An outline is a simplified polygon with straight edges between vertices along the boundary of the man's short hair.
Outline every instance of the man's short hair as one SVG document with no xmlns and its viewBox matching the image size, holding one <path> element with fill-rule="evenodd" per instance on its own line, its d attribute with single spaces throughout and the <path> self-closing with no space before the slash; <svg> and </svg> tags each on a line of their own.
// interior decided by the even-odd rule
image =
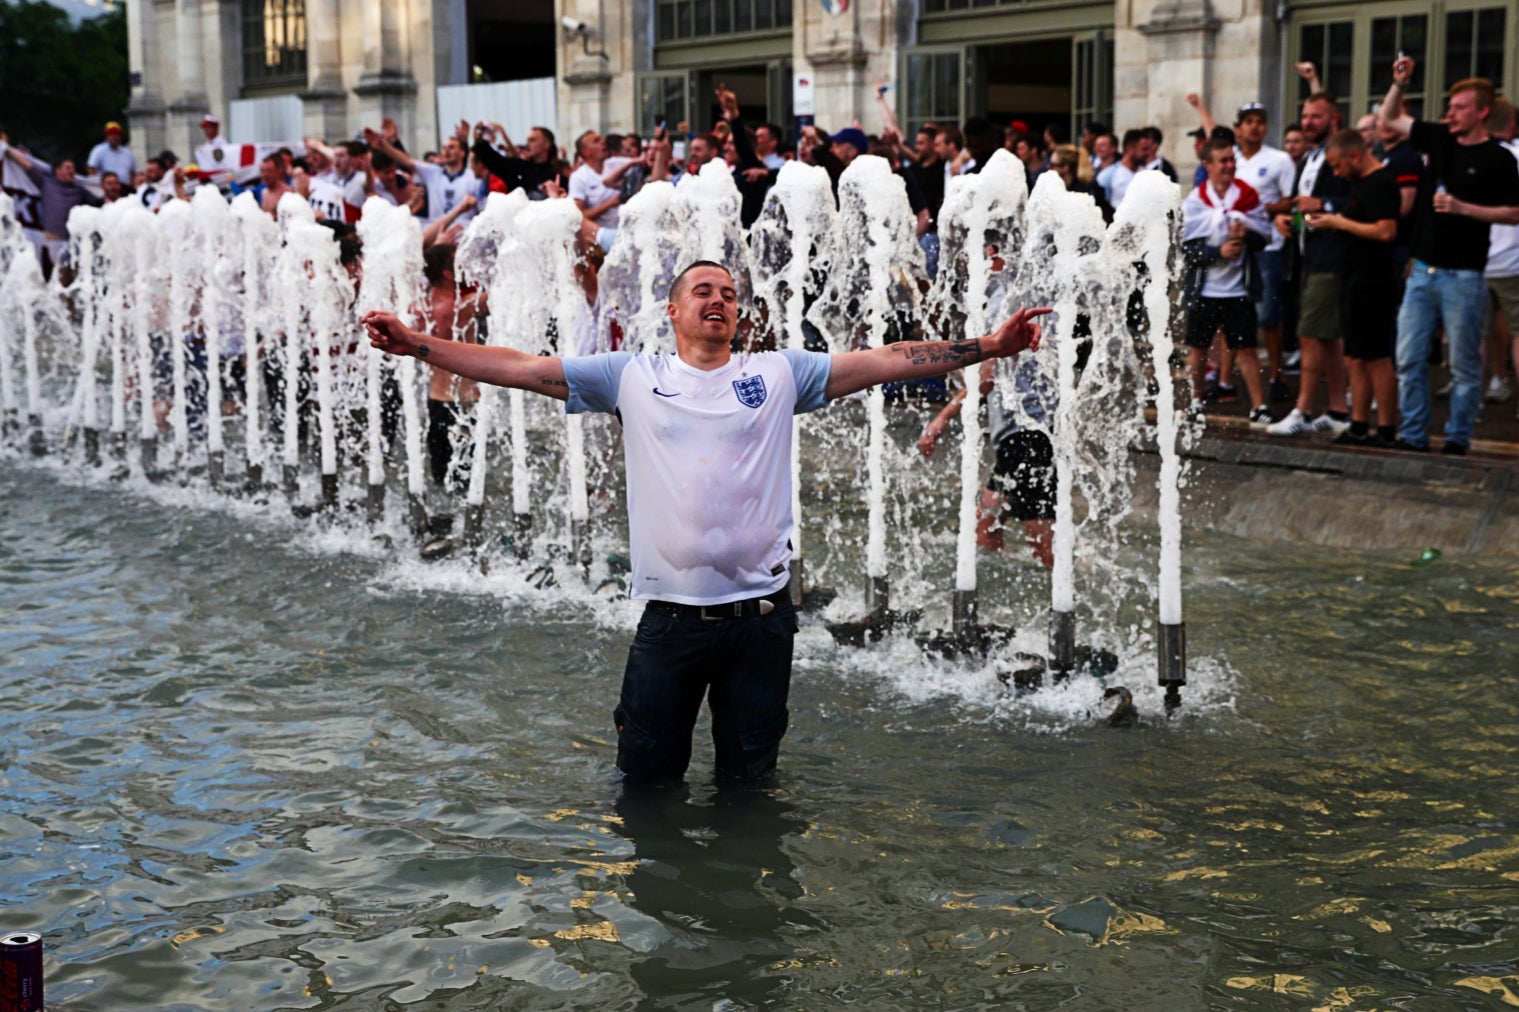
<svg viewBox="0 0 1519 1012">
<path fill-rule="evenodd" d="M 718 268 L 729 274 L 731 279 L 733 273 L 723 264 L 709 260 L 697 260 L 686 267 L 678 274 L 672 283 L 669 296 L 670 301 L 674 301 L 680 294 L 686 276 L 694 270 L 702 268 Z"/>
<path fill-rule="evenodd" d="M 556 146 L 555 136 L 552 130 L 546 127 L 540 126 L 535 126 L 529 129 L 529 134 L 533 131 L 538 131 L 545 139 L 551 148 Z"/>
<path fill-rule="evenodd" d="M 937 136 L 943 138 L 949 144 L 958 149 L 964 149 L 964 137 L 959 128 L 952 124 L 943 126 L 939 130 Z"/>
<path fill-rule="evenodd" d="M 1069 139 L 1069 131 L 1066 123 L 1058 121 L 1053 121 L 1046 124 L 1044 128 L 1045 135 L 1049 136 L 1057 146 L 1067 143 Z"/>
<path fill-rule="evenodd" d="M 1447 93 L 1449 98 L 1464 92 L 1473 92 L 1478 107 L 1491 109 L 1495 98 L 1495 89 L 1492 81 L 1486 78 L 1474 77 L 1458 81 L 1450 86 Z"/>
<path fill-rule="evenodd" d="M 755 129 L 764 128 L 779 145 L 784 140 L 785 136 L 783 129 L 778 125 L 772 122 L 764 122 Z"/>
<path fill-rule="evenodd" d="M 339 145 L 344 148 L 351 157 L 361 157 L 370 151 L 367 144 L 360 140 L 348 140 Z"/>
<path fill-rule="evenodd" d="M 939 128 L 931 123 L 926 123 L 919 127 L 917 133 L 922 134 L 926 134 L 931 140 L 935 140 L 939 133 Z"/>
<path fill-rule="evenodd" d="M 620 151 L 625 135 L 621 134 L 614 133 L 606 135 L 604 139 L 609 152 Z"/>
<path fill-rule="evenodd" d="M 1125 131 L 1122 139 L 1121 150 L 1126 151 L 1146 138 L 1147 134 L 1144 130 L 1132 128 Z"/>
<path fill-rule="evenodd" d="M 396 163 L 388 154 L 381 150 L 377 149 L 372 153 L 371 166 L 375 171 L 387 171 L 395 167 Z"/>
<path fill-rule="evenodd" d="M 120 176 L 113 171 L 107 170 L 101 173 L 100 178 L 102 183 L 108 178 L 114 178 L 120 181 Z"/>
<path fill-rule="evenodd" d="M 587 130 L 577 137 L 575 143 L 575 150 L 577 155 L 583 156 L 583 148 L 588 138 L 597 135 L 597 131 L 593 130 Z"/>
<path fill-rule="evenodd" d="M 703 140 L 713 152 L 720 153 L 724 147 L 724 143 L 716 135 L 709 133 L 697 135 L 693 140 Z"/>
<path fill-rule="evenodd" d="M 1331 135 L 1326 144 L 1327 149 L 1341 154 L 1353 151 L 1366 152 L 1368 147 L 1362 134 L 1356 129 L 1347 128 L 1337 131 Z"/>
<path fill-rule="evenodd" d="M 154 157 L 147 160 L 147 164 L 154 165 L 158 167 L 162 171 L 167 171 L 167 166 L 162 158 Z M 264 160 L 268 160 L 274 156 L 269 156 Z"/>
<path fill-rule="evenodd" d="M 1509 134 L 1513 128 L 1515 117 L 1515 108 L 1513 103 L 1506 98 L 1497 98 L 1493 102 L 1484 124 L 1485 128 L 1488 132 L 1505 136 Z"/>
<path fill-rule="evenodd" d="M 1326 90 L 1321 90 L 1311 93 L 1304 101 L 1304 105 L 1312 103 L 1326 103 L 1335 109 L 1338 115 L 1338 100 L 1334 94 Z"/>
<path fill-rule="evenodd" d="M 1111 129 L 1107 124 L 1100 121 L 1093 120 L 1087 123 L 1083 128 L 1083 132 L 1092 134 L 1095 137 L 1105 135 L 1111 133 Z"/>
<path fill-rule="evenodd" d="M 1162 145 L 1164 138 L 1163 133 L 1159 127 L 1151 125 L 1142 128 L 1142 133 L 1151 140 L 1158 146 Z"/>
<path fill-rule="evenodd" d="M 1221 137 L 1214 137 L 1208 141 L 1205 147 L 1204 157 L 1210 163 L 1214 161 L 1217 154 L 1223 152 L 1233 153 L 1234 149 L 1234 140 Z"/>
<path fill-rule="evenodd" d="M 428 285 L 437 286 L 443 284 L 446 274 L 453 269 L 456 246 L 450 243 L 437 243 L 424 250 L 424 275 Z"/>
</svg>

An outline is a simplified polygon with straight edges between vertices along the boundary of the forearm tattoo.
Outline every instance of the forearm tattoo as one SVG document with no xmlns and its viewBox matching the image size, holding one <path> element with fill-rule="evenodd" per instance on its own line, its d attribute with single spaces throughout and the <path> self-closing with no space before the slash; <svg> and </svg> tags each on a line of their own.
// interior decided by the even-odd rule
<svg viewBox="0 0 1519 1012">
<path fill-rule="evenodd" d="M 540 385 L 547 387 L 551 387 L 568 388 L 567 381 L 562 378 L 544 378 L 540 380 Z"/>
<path fill-rule="evenodd" d="M 966 366 L 981 361 L 982 357 L 981 343 L 979 339 L 947 342 L 936 341 L 918 342 L 905 342 L 895 345 L 901 355 L 914 365 L 944 365 L 954 368 Z"/>
<path fill-rule="evenodd" d="M 418 358 L 426 359 L 430 353 L 429 347 L 425 344 L 419 344 L 416 354 Z"/>
</svg>

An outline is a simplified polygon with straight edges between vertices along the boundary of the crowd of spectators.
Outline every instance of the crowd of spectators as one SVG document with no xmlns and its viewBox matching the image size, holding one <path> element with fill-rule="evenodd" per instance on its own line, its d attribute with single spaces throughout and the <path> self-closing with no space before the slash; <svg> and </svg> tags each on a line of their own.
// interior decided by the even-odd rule
<svg viewBox="0 0 1519 1012">
<path fill-rule="evenodd" d="M 1258 101 L 1239 106 L 1231 127 L 1217 124 L 1198 95 L 1187 96 L 1200 118 L 1191 136 L 1198 164 L 1184 201 L 1185 325 L 1192 417 L 1239 399 L 1235 374 L 1246 389 L 1249 424 L 1273 436 L 1327 435 L 1339 442 L 1428 450 L 1432 364 L 1442 360 L 1440 334 L 1446 338 L 1451 408 L 1442 452 L 1465 453 L 1482 403 L 1511 400 L 1519 302 L 1519 141 L 1514 140 L 1514 108 L 1483 79 L 1457 82 L 1440 123 L 1416 121 L 1404 114 L 1401 98 L 1413 61 L 1399 58 L 1391 90 L 1376 111 L 1346 130 L 1338 101 L 1320 86 L 1311 65 L 1298 65 L 1310 91 L 1297 120 L 1282 125 L 1280 149 L 1266 143 L 1272 117 Z M 718 86 L 719 118 L 705 130 L 660 122 L 650 136 L 583 131 L 564 148 L 549 129 L 535 126 L 518 143 L 500 123 L 459 123 L 437 152 L 408 153 L 391 119 L 351 140 L 250 148 L 224 139 L 217 117 L 208 116 L 191 166 L 166 150 L 140 167 L 112 122 L 79 171 L 68 158 L 50 167 L 0 136 L 0 153 L 33 181 L 46 268 L 67 254 L 67 214 L 76 205 L 135 199 L 151 211 L 203 184 L 249 192 L 272 215 L 284 194 L 295 193 L 346 240 L 370 197 L 405 206 L 423 223 L 425 244 L 452 245 L 491 192 L 523 191 L 531 200 L 572 199 L 582 212 L 584 245 L 607 252 L 617 240 L 620 208 L 651 180 L 684 181 L 713 161 L 726 163 L 741 196 L 742 223 L 752 225 L 785 162 L 795 159 L 824 168 L 834 181 L 861 154 L 882 156 L 902 180 L 930 273 L 938 268 L 936 220 L 953 177 L 978 172 L 1001 147 L 1023 163 L 1029 184 L 1052 172 L 1068 190 L 1087 194 L 1109 221 L 1140 171 L 1158 171 L 1179 182 L 1156 126 L 1115 131 L 1093 121 L 1073 140 L 1061 122 L 1040 129 L 974 116 L 959 124 L 927 122 L 907 136 L 878 86 L 879 133 L 869 134 L 859 121 L 830 133 L 808 122 L 792 131 L 771 122 L 747 122 L 731 89 Z"/>
</svg>

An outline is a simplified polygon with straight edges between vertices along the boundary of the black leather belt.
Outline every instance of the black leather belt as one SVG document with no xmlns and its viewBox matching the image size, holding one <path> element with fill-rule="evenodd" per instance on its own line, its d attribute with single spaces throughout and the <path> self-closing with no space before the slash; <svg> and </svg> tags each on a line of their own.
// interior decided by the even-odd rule
<svg viewBox="0 0 1519 1012">
<path fill-rule="evenodd" d="M 780 604 L 789 601 L 789 585 L 764 596 L 713 605 L 695 605 L 653 600 L 646 603 L 649 608 L 679 617 L 709 621 L 757 617 L 769 614 Z"/>
</svg>

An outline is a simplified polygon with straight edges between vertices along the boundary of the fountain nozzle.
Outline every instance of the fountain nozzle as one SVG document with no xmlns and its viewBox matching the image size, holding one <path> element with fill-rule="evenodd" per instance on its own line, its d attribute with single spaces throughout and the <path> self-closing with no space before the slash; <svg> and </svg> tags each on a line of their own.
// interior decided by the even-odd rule
<svg viewBox="0 0 1519 1012">
<path fill-rule="evenodd" d="M 1162 622 L 1158 627 L 1158 683 L 1166 689 L 1165 704 L 1168 712 L 1173 711 L 1181 705 L 1179 687 L 1186 684 L 1185 668 L 1186 664 L 1185 623 L 1166 624 Z"/>
</svg>

